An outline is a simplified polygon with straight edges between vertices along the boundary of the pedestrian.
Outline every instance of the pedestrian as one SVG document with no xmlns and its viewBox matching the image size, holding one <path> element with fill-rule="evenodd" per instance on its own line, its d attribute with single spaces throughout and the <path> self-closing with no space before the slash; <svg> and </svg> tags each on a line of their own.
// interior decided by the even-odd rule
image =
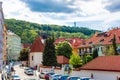
<svg viewBox="0 0 120 80">
<path fill-rule="evenodd" d="M 4 80 L 4 76 L 2 72 L 1 77 L 1 79 Z"/>
<path fill-rule="evenodd" d="M 37 69 L 37 64 L 34 68 L 34 73 L 36 77 L 37 75 L 36 73 Z"/>
<path fill-rule="evenodd" d="M 70 69 L 68 69 L 68 75 L 70 75 Z"/>
<path fill-rule="evenodd" d="M 93 73 L 91 73 L 91 77 L 93 80 Z"/>
<path fill-rule="evenodd" d="M 14 70 L 14 68 L 12 66 L 11 69 L 12 73 Z"/>
</svg>

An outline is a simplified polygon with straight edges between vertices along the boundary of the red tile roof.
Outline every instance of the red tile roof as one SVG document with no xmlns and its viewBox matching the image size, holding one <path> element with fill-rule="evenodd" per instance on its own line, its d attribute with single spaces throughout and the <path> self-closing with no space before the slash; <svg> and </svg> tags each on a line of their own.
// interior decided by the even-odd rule
<svg viewBox="0 0 120 80">
<path fill-rule="evenodd" d="M 69 63 L 69 59 L 64 56 L 57 56 L 57 62 L 60 64 L 68 64 Z"/>
<path fill-rule="evenodd" d="M 31 46 L 31 44 L 23 44 L 23 48 L 30 48 Z"/>
<path fill-rule="evenodd" d="M 108 32 L 97 33 L 94 35 L 89 39 L 85 41 L 84 45 L 81 44 L 79 47 L 79 48 L 84 47 L 89 47 L 93 45 L 104 44 L 102 45 L 112 44 L 111 39 L 113 39 L 114 35 L 116 36 L 116 43 L 119 44 L 120 44 L 120 28 L 116 28 L 118 29 L 113 29 L 108 31 Z"/>
<path fill-rule="evenodd" d="M 36 38 L 30 49 L 31 49 L 30 52 L 43 52 L 44 50 L 44 44 L 42 42 L 42 38 L 40 36 L 36 37 Z"/>
<path fill-rule="evenodd" d="M 101 56 L 99 57 L 98 57 L 84 65 L 84 66 L 79 69 L 83 70 L 91 70 L 104 71 L 111 71 L 120 72 L 120 56 Z"/>
<path fill-rule="evenodd" d="M 55 40 L 55 44 L 57 44 L 61 42 L 68 41 L 73 48 L 77 48 L 78 46 L 84 42 L 84 40 L 79 38 L 59 38 Z"/>
</svg>

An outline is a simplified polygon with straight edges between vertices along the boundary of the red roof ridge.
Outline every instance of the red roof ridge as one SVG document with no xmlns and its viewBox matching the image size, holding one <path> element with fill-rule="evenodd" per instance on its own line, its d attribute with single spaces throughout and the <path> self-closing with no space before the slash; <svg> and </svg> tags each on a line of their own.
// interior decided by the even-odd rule
<svg viewBox="0 0 120 80">
<path fill-rule="evenodd" d="M 68 64 L 69 63 L 69 59 L 64 56 L 60 55 L 58 56 L 57 57 L 57 62 L 60 64 Z"/>
<path fill-rule="evenodd" d="M 91 61 L 86 64 L 79 69 L 83 70 L 92 70 L 105 71 L 111 71 L 120 72 L 120 56 L 100 56 Z"/>
<path fill-rule="evenodd" d="M 37 36 L 32 45 L 31 48 L 30 52 L 43 52 L 44 50 L 44 44 L 42 42 L 42 38 L 39 36 Z"/>
</svg>

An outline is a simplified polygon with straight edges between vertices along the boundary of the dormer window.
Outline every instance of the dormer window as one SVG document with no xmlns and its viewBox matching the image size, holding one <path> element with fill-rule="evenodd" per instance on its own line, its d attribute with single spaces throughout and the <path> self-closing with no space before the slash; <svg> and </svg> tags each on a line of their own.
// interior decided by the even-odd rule
<svg viewBox="0 0 120 80">
<path fill-rule="evenodd" d="M 92 44 L 92 41 L 88 43 L 88 44 Z"/>
<path fill-rule="evenodd" d="M 83 43 L 82 45 L 81 43 L 81 46 L 86 44 L 87 43 Z"/>
<path fill-rule="evenodd" d="M 108 42 L 112 42 L 114 40 L 112 39 Z"/>
<path fill-rule="evenodd" d="M 104 40 L 105 39 L 101 39 L 100 42 L 103 42 Z"/>
</svg>

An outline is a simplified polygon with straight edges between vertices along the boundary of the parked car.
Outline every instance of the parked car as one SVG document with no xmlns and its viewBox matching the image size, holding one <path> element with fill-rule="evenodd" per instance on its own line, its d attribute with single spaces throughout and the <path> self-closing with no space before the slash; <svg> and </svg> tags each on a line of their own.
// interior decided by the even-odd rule
<svg viewBox="0 0 120 80">
<path fill-rule="evenodd" d="M 90 80 L 90 78 L 86 77 L 80 77 L 80 80 Z"/>
<path fill-rule="evenodd" d="M 27 70 L 31 70 L 31 68 L 27 67 L 24 68 L 24 72 L 25 74 Z"/>
<path fill-rule="evenodd" d="M 16 75 L 12 75 L 10 79 L 11 80 L 21 80 L 19 76 L 15 74 Z"/>
<path fill-rule="evenodd" d="M 33 79 L 29 78 L 31 79 L 23 79 L 26 80 L 39 80 L 41 79 L 37 79 L 31 78 Z"/>
<path fill-rule="evenodd" d="M 43 72 L 39 74 L 39 78 L 43 78 L 44 79 L 45 78 L 45 74 L 47 74 L 47 72 Z"/>
<path fill-rule="evenodd" d="M 68 77 L 67 80 L 81 80 L 80 77 L 70 76 L 72 77 Z"/>
<path fill-rule="evenodd" d="M 51 75 L 49 78 L 49 80 L 59 80 L 59 77 L 63 75 L 60 74 L 53 74 L 55 75 Z"/>
<path fill-rule="evenodd" d="M 29 75 L 33 75 L 34 73 L 32 69 L 28 67 L 25 67 L 24 72 L 25 73 Z"/>
<path fill-rule="evenodd" d="M 50 76 L 55 74 L 56 73 L 48 72 L 41 72 L 43 73 L 39 74 L 39 78 L 40 78 L 44 79 L 49 80 L 49 78 Z"/>
<path fill-rule="evenodd" d="M 29 69 L 24 72 L 29 75 L 33 75 L 34 73 L 32 69 Z"/>
<path fill-rule="evenodd" d="M 70 76 L 66 75 L 63 75 L 59 77 L 59 80 L 68 80 L 66 79 Z"/>
</svg>

